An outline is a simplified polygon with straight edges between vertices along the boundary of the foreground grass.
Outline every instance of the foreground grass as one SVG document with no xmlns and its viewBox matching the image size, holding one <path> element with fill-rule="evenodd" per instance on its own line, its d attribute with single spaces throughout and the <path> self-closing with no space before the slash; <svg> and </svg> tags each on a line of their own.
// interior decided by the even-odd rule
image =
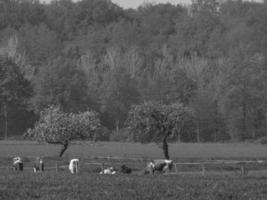
<svg viewBox="0 0 267 200">
<path fill-rule="evenodd" d="M 66 172 L 54 173 L 56 172 L 48 172 L 37 174 L 27 172 L 17 173 L 10 171 L 5 173 L 1 172 L 0 177 L 0 199 L 10 200 L 19 199 L 42 199 L 73 200 L 80 199 L 84 200 L 89 199 L 99 200 L 140 199 L 147 199 L 156 200 L 160 199 L 175 200 L 261 200 L 266 199 L 267 191 L 267 178 L 246 178 L 219 176 L 211 177 L 189 176 L 169 176 L 160 175 L 156 176 L 120 175 L 111 176 L 86 173 L 82 173 L 77 175 L 72 175 Z"/>
</svg>

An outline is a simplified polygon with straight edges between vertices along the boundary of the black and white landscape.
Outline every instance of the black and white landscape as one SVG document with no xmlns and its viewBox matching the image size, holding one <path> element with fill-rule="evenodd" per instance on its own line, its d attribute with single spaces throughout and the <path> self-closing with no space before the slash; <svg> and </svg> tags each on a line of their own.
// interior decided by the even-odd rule
<svg viewBox="0 0 267 200">
<path fill-rule="evenodd" d="M 135 9 L 109 0 L 53 0 L 49 2 L 40 2 L 36 0 L 0 0 L 0 199 L 122 199 L 241 200 L 261 200 L 266 198 L 267 176 L 267 77 L 267 1 L 217 0 L 193 0 L 188 4 L 154 3 L 145 2 Z"/>
</svg>

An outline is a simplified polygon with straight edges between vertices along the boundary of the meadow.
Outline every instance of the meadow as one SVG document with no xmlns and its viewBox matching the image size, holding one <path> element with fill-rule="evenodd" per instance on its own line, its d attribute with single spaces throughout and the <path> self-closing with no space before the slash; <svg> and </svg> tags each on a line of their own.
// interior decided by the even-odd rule
<svg viewBox="0 0 267 200">
<path fill-rule="evenodd" d="M 242 159 L 251 158 L 255 159 L 264 158 L 267 156 L 267 146 L 254 143 L 183 143 L 174 143 L 170 145 L 170 156 L 174 159 L 211 159 L 215 158 L 238 159 Z M 92 157 L 111 156 L 115 157 L 146 158 L 162 158 L 163 156 L 162 150 L 158 145 L 154 144 L 127 143 L 111 142 L 92 143 L 90 142 L 77 142 L 71 145 L 63 156 L 70 157 L 76 156 L 85 158 Z M 60 150 L 61 146 L 57 145 L 43 144 L 37 144 L 36 142 L 28 141 L 0 141 L 0 150 L 1 154 L 0 157 L 26 156 L 30 157 L 41 156 L 57 156 Z"/>
<path fill-rule="evenodd" d="M 168 200 L 266 200 L 267 190 L 267 179 L 262 177 L 261 178 L 247 177 L 247 178 L 223 176 L 210 176 L 206 177 L 196 176 L 180 176 L 158 175 L 154 176 L 146 175 L 102 175 L 83 172 L 77 175 L 72 175 L 65 171 L 60 173 L 50 172 L 35 174 L 28 172 L 20 172 L 0 173 L 0 199 L 7 200 L 14 200 L 19 199 L 23 200 L 40 199 L 45 200 L 49 199 L 66 200 L 84 200 L 88 199 L 99 200 L 131 200 L 135 199 Z"/>
<path fill-rule="evenodd" d="M 72 144 L 60 160 L 57 156 L 61 146 L 52 145 L 38 144 L 34 142 L 22 141 L 0 141 L 0 166 L 6 166 L 11 164 L 12 157 L 17 156 L 22 156 L 25 160 L 25 164 L 26 168 L 31 167 L 35 156 L 41 156 L 45 158 L 46 166 L 50 166 L 54 167 L 56 162 L 62 165 L 67 165 L 70 158 L 77 157 L 81 158 L 81 163 L 90 162 L 103 162 L 116 167 L 125 164 L 133 169 L 134 173 L 130 175 L 99 175 L 100 166 L 89 166 L 81 165 L 81 172 L 77 175 L 71 175 L 66 168 L 60 168 L 57 173 L 54 168 L 47 170 L 43 173 L 34 174 L 32 170 L 26 170 L 22 172 L 15 172 L 9 169 L 4 169 L 0 171 L 0 200 L 23 199 L 101 199 L 145 199 L 212 200 L 265 200 L 267 195 L 267 172 L 256 176 L 252 174 L 245 177 L 240 176 L 240 173 L 224 174 L 225 173 L 208 174 L 204 177 L 199 174 L 158 175 L 152 176 L 139 173 L 145 166 L 147 160 L 154 158 L 162 158 L 162 151 L 157 145 L 153 144 L 115 143 L 77 143 Z M 266 146 L 258 144 L 248 143 L 216 144 L 181 144 L 170 144 L 170 155 L 176 161 L 204 161 L 216 159 L 239 160 L 256 160 L 261 159 L 266 160 Z M 132 160 L 127 158 L 137 158 Z"/>
</svg>

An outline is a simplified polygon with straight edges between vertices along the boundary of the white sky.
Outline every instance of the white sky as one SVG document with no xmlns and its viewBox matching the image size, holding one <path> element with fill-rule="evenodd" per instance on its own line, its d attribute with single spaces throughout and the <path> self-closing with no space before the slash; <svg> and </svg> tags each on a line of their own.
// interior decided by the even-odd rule
<svg viewBox="0 0 267 200">
<path fill-rule="evenodd" d="M 140 5 L 145 2 L 160 3 L 168 3 L 168 2 L 173 4 L 177 4 L 179 3 L 183 4 L 187 4 L 191 3 L 191 0 L 111 0 L 115 3 L 119 5 L 124 8 L 136 8 Z"/>
<path fill-rule="evenodd" d="M 112 0 L 112 2 L 113 2 L 124 8 L 136 8 L 140 5 L 145 2 L 160 3 L 165 3 L 170 2 L 168 3 L 176 4 L 180 3 L 183 4 L 187 4 L 191 3 L 191 0 Z M 40 0 L 43 2 L 49 2 L 52 0 Z"/>
<path fill-rule="evenodd" d="M 113 2 L 124 8 L 136 8 L 143 3 L 147 2 L 158 3 L 171 3 L 176 5 L 177 4 L 190 4 L 191 2 L 191 0 L 112 0 L 112 2 Z M 259 2 L 263 2 L 263 0 L 242 0 L 245 1 L 250 1 Z M 43 2 L 49 2 L 52 0 L 40 0 Z M 78 0 L 73 0 L 76 1 Z"/>
</svg>

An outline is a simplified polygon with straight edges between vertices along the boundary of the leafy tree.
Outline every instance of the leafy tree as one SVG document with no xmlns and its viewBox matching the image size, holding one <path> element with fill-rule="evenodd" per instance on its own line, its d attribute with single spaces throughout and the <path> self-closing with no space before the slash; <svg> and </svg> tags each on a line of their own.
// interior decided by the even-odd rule
<svg viewBox="0 0 267 200">
<path fill-rule="evenodd" d="M 163 46 L 159 52 L 158 56 L 153 56 L 153 63 L 151 63 L 151 68 L 147 69 L 144 69 L 137 79 L 139 80 L 139 88 L 140 92 L 145 100 L 153 100 L 158 101 L 164 104 L 172 103 L 178 100 L 183 103 L 188 103 L 191 97 L 196 86 L 192 80 L 188 78 L 184 70 L 180 68 L 180 63 L 175 61 L 175 57 L 171 54 L 170 50 L 167 46 Z"/>
<path fill-rule="evenodd" d="M 97 0 L 93 1 L 94 8 L 93 6 L 92 18 L 94 22 L 104 25 L 108 24 L 114 21 L 116 21 L 121 17 L 123 13 L 121 10 L 122 9 L 115 4 L 114 4 L 109 0 Z"/>
<path fill-rule="evenodd" d="M 37 26 L 33 26 L 29 24 L 24 25 L 19 31 L 20 50 L 23 55 L 24 53 L 27 59 L 27 63 L 32 65 L 36 68 L 46 64 L 51 60 L 55 58 L 59 55 L 60 43 L 58 40 L 56 32 L 53 31 L 49 29 L 44 23 L 41 24 Z"/>
<path fill-rule="evenodd" d="M 68 55 L 68 58 L 60 57 L 54 60 L 45 67 L 40 70 L 34 82 L 34 87 L 35 95 L 32 99 L 31 103 L 32 103 L 36 111 L 39 111 L 51 104 L 56 104 L 61 106 L 64 111 L 75 112 L 87 109 L 90 105 L 90 100 L 87 94 L 87 84 L 85 79 L 85 75 L 82 71 L 77 60 Z"/>
<path fill-rule="evenodd" d="M 125 72 L 125 69 L 120 67 L 109 72 L 110 73 L 105 74 L 103 84 L 101 88 L 100 102 L 101 106 L 101 110 L 105 116 L 107 115 L 104 119 L 109 121 L 110 125 L 118 131 L 122 126 L 127 116 L 128 111 L 129 111 L 132 104 L 137 103 L 139 98 L 139 94 L 135 86 L 135 81 L 131 78 L 129 73 Z"/>
<path fill-rule="evenodd" d="M 140 105 L 133 106 L 129 113 L 127 124 L 133 134 L 133 139 L 144 143 L 149 142 L 163 142 L 163 147 L 162 145 L 164 155 L 166 159 L 170 159 L 168 145 L 167 141 L 169 137 L 175 138 L 179 136 L 183 131 L 190 132 L 194 132 L 194 119 L 192 110 L 185 106 L 179 103 L 168 105 L 164 105 L 156 103 L 148 102 Z"/>
<path fill-rule="evenodd" d="M 18 29 L 24 25 L 24 24 L 29 23 L 33 25 L 36 25 L 40 23 L 45 19 L 44 10 L 44 5 L 39 2 L 41 1 L 35 0 L 2 0 L 0 4 L 0 29 L 2 28 L 11 27 L 17 29 Z"/>
<path fill-rule="evenodd" d="M 71 113 L 65 113 L 60 110 L 59 107 L 51 106 L 43 110 L 40 114 L 40 119 L 36 122 L 35 126 L 27 131 L 26 136 L 38 141 L 39 142 L 44 142 L 50 144 L 55 144 L 64 145 L 59 155 L 61 158 L 67 149 L 71 140 L 80 139 L 84 140 L 87 139 L 93 140 L 95 136 L 97 130 L 100 126 L 100 121 L 97 113 L 93 111 L 89 111 L 82 113 L 75 114 Z"/>
<path fill-rule="evenodd" d="M 27 105 L 27 101 L 31 95 L 32 93 L 32 89 L 30 86 L 29 82 L 25 79 L 20 71 L 18 66 L 12 61 L 9 59 L 4 57 L 0 57 L 0 100 L 4 118 L 4 124 L 5 129 L 4 134 L 6 140 L 8 137 L 8 124 L 9 114 L 8 112 L 10 107 L 22 107 Z"/>
<path fill-rule="evenodd" d="M 137 22 L 133 22 L 123 19 L 116 23 L 114 23 L 109 26 L 109 30 L 111 30 L 109 34 L 111 37 L 110 36 L 111 43 L 114 47 L 118 47 L 125 51 L 132 49 L 141 43 L 140 35 L 141 29 Z"/>
<path fill-rule="evenodd" d="M 136 87 L 136 81 L 134 78 L 134 73 L 131 72 L 131 64 L 136 65 L 129 61 L 126 55 L 119 50 L 119 48 L 112 48 L 107 50 L 106 56 L 104 58 L 105 64 L 104 62 L 105 69 L 100 76 L 101 76 L 102 80 L 101 84 L 99 88 L 99 100 L 100 108 L 102 115 L 103 122 L 107 123 L 107 126 L 114 129 L 118 132 L 123 125 L 132 104 L 137 103 L 139 99 L 139 94 Z"/>
<path fill-rule="evenodd" d="M 191 93 L 191 97 L 189 101 L 189 106 L 193 108 L 195 112 L 196 126 L 197 142 L 206 141 L 214 141 L 228 139 L 227 134 L 225 134 L 225 128 L 223 120 L 222 115 L 218 107 L 219 97 L 221 85 L 223 81 L 222 72 L 223 71 L 217 63 L 219 61 L 210 61 L 206 59 L 198 57 L 191 57 L 191 59 L 180 62 L 179 67 L 185 72 L 185 76 L 194 83 L 195 87 Z"/>
<path fill-rule="evenodd" d="M 206 89 L 201 89 L 203 90 L 198 90 L 192 99 L 191 98 L 190 107 L 194 108 L 195 114 L 196 126 L 197 140 L 198 142 L 205 141 L 210 141 L 215 142 L 223 140 L 229 139 L 229 137 L 225 132 L 225 127 L 222 114 L 219 111 L 218 104 L 216 100 L 211 94 L 215 91 L 209 91 Z"/>
<path fill-rule="evenodd" d="M 249 139 L 249 138 L 254 139 L 265 134 L 264 132 L 266 119 L 265 115 L 266 111 L 266 86 L 267 84 L 266 79 L 267 73 L 263 58 L 261 54 L 252 54 L 244 47 L 233 52 L 233 57 L 224 64 L 228 67 L 224 66 L 225 74 L 225 80 L 221 92 L 223 96 L 219 102 L 225 116 L 227 116 L 226 121 L 228 126 L 229 132 L 233 138 L 238 140 Z"/>
<path fill-rule="evenodd" d="M 180 56 L 184 54 L 184 57 L 189 58 L 196 56 L 205 57 L 211 57 L 213 51 L 209 51 L 208 47 L 210 43 L 210 40 L 214 40 L 213 35 L 219 31 L 220 32 L 223 26 L 218 16 L 210 12 L 203 11 L 196 14 L 192 16 L 186 16 L 182 17 L 180 21 L 176 23 L 176 33 L 171 36 L 170 43 Z"/>
<path fill-rule="evenodd" d="M 64 41 L 72 39 L 76 33 L 78 24 L 79 22 L 77 17 L 76 19 L 76 13 L 79 13 L 79 9 L 77 8 L 77 4 L 70 0 L 58 0 L 60 1 L 53 0 L 51 3 L 46 6 L 45 12 L 46 18 L 45 22 L 50 29 L 58 33 L 57 34 L 57 35 L 60 40 L 60 41 Z"/>
<path fill-rule="evenodd" d="M 201 12 L 205 11 L 206 12 L 217 13 L 219 11 L 220 1 L 218 0 L 192 0 L 192 11 L 195 12 Z"/>
<path fill-rule="evenodd" d="M 249 29 L 248 31 L 251 35 L 250 39 L 249 39 L 252 44 L 253 48 L 255 52 L 260 53 L 265 56 L 265 63 L 267 63 L 267 58 L 266 60 L 267 54 L 267 33 L 266 35 L 267 29 L 267 4 L 264 5 L 261 4 L 254 6 L 256 8 L 249 10 L 249 14 L 247 15 L 246 22 L 247 26 L 248 24 Z"/>
</svg>

